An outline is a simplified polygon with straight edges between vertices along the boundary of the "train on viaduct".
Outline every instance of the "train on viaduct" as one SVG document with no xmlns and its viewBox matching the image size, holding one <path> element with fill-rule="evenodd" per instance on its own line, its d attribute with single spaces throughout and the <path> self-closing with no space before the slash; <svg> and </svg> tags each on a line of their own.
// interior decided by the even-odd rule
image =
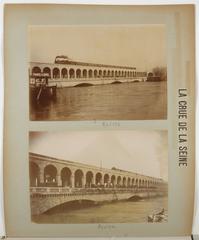
<svg viewBox="0 0 199 240">
<path fill-rule="evenodd" d="M 114 83 L 131 82 L 136 81 L 146 81 L 147 77 L 147 72 L 143 71 L 137 71 L 136 67 L 111 65 L 91 63 L 76 61 L 71 60 L 66 56 L 61 55 L 56 57 L 54 63 L 50 63 L 32 62 L 29 63 L 29 73 L 30 85 L 40 84 L 42 81 L 49 85 L 55 85 L 58 87 L 68 87 L 86 85 L 92 85 Z"/>
</svg>

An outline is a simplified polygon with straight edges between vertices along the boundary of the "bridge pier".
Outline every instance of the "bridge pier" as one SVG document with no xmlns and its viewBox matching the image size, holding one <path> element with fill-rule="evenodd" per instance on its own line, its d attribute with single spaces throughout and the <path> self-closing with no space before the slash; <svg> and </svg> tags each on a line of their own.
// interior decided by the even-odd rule
<svg viewBox="0 0 199 240">
<path fill-rule="evenodd" d="M 44 167 L 42 166 L 40 166 L 39 171 L 39 181 L 38 181 L 40 185 L 44 185 Z"/>
<path fill-rule="evenodd" d="M 74 188 L 75 186 L 75 179 L 74 172 L 72 172 L 71 175 L 71 187 Z"/>
<path fill-rule="evenodd" d="M 57 175 L 56 178 L 57 186 L 60 187 L 62 186 L 62 180 L 60 175 Z"/>
<path fill-rule="evenodd" d="M 82 185 L 84 189 L 86 185 L 86 177 L 84 175 L 82 178 Z"/>
</svg>

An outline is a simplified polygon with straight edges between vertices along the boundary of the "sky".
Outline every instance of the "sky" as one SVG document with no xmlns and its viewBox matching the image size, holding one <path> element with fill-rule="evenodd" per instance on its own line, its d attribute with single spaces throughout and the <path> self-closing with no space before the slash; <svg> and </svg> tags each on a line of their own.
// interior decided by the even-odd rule
<svg viewBox="0 0 199 240">
<path fill-rule="evenodd" d="M 65 55 L 75 61 L 80 61 L 92 63 L 100 63 L 105 64 L 135 67 L 139 70 L 150 71 L 155 67 L 166 67 L 166 54 L 167 50 L 166 35 L 166 30 L 164 25 L 157 25 L 142 25 L 100 26 L 32 26 L 28 28 L 29 44 L 29 61 L 36 62 L 53 63 L 56 56 L 61 55 Z"/>
<path fill-rule="evenodd" d="M 29 151 L 35 153 L 66 160 L 88 164 L 96 166 L 110 169 L 113 167 L 146 175 L 161 178 L 167 181 L 168 179 L 168 154 L 167 131 L 114 131 L 89 131 L 45 132 L 30 132 L 30 140 Z"/>
</svg>

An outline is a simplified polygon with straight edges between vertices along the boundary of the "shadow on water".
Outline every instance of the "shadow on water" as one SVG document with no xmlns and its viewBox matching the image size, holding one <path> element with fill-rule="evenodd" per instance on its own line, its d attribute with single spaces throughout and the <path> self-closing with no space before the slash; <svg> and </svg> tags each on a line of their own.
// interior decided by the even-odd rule
<svg viewBox="0 0 199 240">
<path fill-rule="evenodd" d="M 58 206 L 53 208 L 42 214 L 38 215 L 32 215 L 31 220 L 36 223 L 68 223 L 117 223 L 142 223 L 147 222 L 147 217 L 151 214 L 160 212 L 164 207 L 166 214 L 168 211 L 168 200 L 167 196 L 165 197 L 141 199 L 132 201 L 133 200 L 124 200 L 120 201 L 116 200 L 108 202 L 104 202 L 99 204 L 93 201 L 87 200 L 77 201 L 79 200 L 69 202 Z"/>
<path fill-rule="evenodd" d="M 54 207 L 45 212 L 45 214 L 49 215 L 57 213 L 64 213 L 76 210 L 84 209 L 89 208 L 97 207 L 101 206 L 106 205 L 117 203 L 128 202 L 134 202 L 145 201 L 150 198 L 144 198 L 135 195 L 135 196 L 130 197 L 129 199 L 117 200 L 108 201 L 98 202 L 90 200 L 77 200 L 64 203 Z M 156 197 L 151 197 L 154 198 Z"/>
<path fill-rule="evenodd" d="M 135 202 L 138 201 L 143 200 L 143 198 L 139 196 L 135 196 L 137 195 L 133 196 L 126 200 L 127 201 Z"/>
<path fill-rule="evenodd" d="M 46 98 L 42 98 L 38 101 L 34 100 L 31 101 L 31 106 L 34 111 L 42 110 L 43 108 L 47 108 L 52 104 L 56 104 L 57 100 L 56 96 L 55 98 L 50 99 Z"/>
<path fill-rule="evenodd" d="M 93 86 L 93 84 L 89 83 L 81 83 L 74 86 L 75 87 L 84 87 Z"/>
<path fill-rule="evenodd" d="M 119 81 L 115 81 L 110 84 L 119 84 L 123 83 Z"/>
<path fill-rule="evenodd" d="M 148 201 L 158 199 L 161 197 L 157 195 L 158 196 L 151 196 L 145 197 L 141 197 L 137 195 L 135 195 L 131 197 L 125 200 L 125 201 L 130 202 L 134 202 L 145 201 L 150 200 Z"/>
<path fill-rule="evenodd" d="M 76 201 L 72 201 L 61 204 L 50 209 L 43 214 L 50 215 L 57 213 L 62 213 L 81 209 L 90 208 L 102 205 L 102 203 L 97 203 L 93 201 L 87 200 L 74 200 Z"/>
</svg>

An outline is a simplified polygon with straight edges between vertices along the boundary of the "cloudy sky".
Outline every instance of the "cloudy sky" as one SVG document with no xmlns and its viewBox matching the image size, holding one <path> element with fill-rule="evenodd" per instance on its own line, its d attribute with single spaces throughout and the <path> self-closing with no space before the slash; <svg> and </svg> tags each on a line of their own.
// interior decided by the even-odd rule
<svg viewBox="0 0 199 240">
<path fill-rule="evenodd" d="M 30 132 L 30 145 L 29 150 L 32 152 L 67 160 L 84 163 L 106 168 L 110 168 L 114 167 L 147 175 L 149 176 L 160 177 L 167 181 L 168 177 L 168 156 L 167 131 L 69 131 L 65 132 Z"/>
<path fill-rule="evenodd" d="M 166 41 L 166 31 L 164 25 L 139 25 L 107 26 L 89 26 L 33 26 L 29 27 L 29 60 L 31 61 L 46 62 L 53 63 L 56 55 L 67 55 L 71 60 L 82 61 L 93 63 L 98 63 L 136 67 L 140 70 L 149 71 L 153 68 L 158 66 L 162 67 L 166 67 L 166 50 L 167 46 Z"/>
</svg>

